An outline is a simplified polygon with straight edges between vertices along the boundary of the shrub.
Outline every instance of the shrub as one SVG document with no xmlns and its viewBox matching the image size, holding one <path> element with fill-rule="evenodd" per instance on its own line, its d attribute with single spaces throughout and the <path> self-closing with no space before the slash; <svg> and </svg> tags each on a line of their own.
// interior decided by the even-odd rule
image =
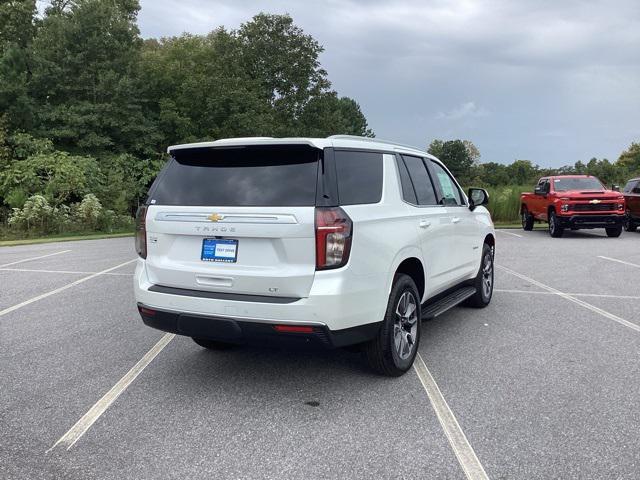
<svg viewBox="0 0 640 480">
<path fill-rule="evenodd" d="M 93 230 L 98 226 L 98 221 L 103 213 L 103 209 L 101 203 L 95 195 L 90 193 L 85 196 L 76 209 L 76 216 L 80 224 L 84 227 Z"/>
<path fill-rule="evenodd" d="M 14 208 L 9 220 L 9 225 L 27 230 L 36 229 L 42 232 L 46 232 L 48 228 L 51 217 L 54 210 L 49 204 L 45 197 L 41 195 L 33 195 L 27 199 L 22 209 Z"/>
</svg>

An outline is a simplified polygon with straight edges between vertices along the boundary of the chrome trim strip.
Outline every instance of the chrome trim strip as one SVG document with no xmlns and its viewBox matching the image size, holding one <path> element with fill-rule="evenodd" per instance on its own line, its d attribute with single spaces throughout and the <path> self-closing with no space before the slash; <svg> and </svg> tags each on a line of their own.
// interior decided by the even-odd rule
<svg viewBox="0 0 640 480">
<path fill-rule="evenodd" d="M 155 221 L 176 222 L 184 222 L 217 223 L 221 224 L 228 223 L 270 224 L 297 224 L 298 222 L 294 215 L 286 214 L 252 214 L 215 212 L 222 216 L 222 219 L 216 222 L 212 222 L 209 218 L 213 212 L 195 212 L 191 213 L 169 212 L 157 212 L 154 218 Z"/>
</svg>

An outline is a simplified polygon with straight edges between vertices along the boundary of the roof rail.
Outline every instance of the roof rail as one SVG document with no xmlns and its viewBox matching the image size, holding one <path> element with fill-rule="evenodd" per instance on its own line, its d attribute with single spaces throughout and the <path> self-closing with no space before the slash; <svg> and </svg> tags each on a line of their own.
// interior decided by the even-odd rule
<svg viewBox="0 0 640 480">
<path fill-rule="evenodd" d="M 329 139 L 340 139 L 357 141 L 368 142 L 382 143 L 406 148 L 423 152 L 424 150 L 415 146 L 374 138 L 368 137 L 364 137 L 352 135 L 333 135 L 326 138 Z"/>
</svg>

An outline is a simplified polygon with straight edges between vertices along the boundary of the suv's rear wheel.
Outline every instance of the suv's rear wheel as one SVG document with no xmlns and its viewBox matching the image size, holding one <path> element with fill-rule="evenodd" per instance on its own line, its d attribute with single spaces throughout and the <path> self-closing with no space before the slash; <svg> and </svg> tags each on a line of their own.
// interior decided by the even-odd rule
<svg viewBox="0 0 640 480">
<path fill-rule="evenodd" d="M 234 344 L 217 341 L 200 338 L 192 337 L 193 341 L 201 347 L 213 350 L 226 350 L 234 348 L 239 345 Z"/>
<path fill-rule="evenodd" d="M 560 226 L 555 211 L 551 211 L 549 215 L 549 233 L 552 237 L 557 238 L 562 237 L 564 232 L 564 228 Z"/>
<path fill-rule="evenodd" d="M 397 274 L 394 279 L 383 323 L 376 337 L 366 345 L 365 352 L 370 366 L 378 373 L 389 376 L 400 376 L 411 368 L 418 349 L 421 330 L 421 319 L 420 300 L 416 286 L 412 278 L 404 274 Z"/>
</svg>

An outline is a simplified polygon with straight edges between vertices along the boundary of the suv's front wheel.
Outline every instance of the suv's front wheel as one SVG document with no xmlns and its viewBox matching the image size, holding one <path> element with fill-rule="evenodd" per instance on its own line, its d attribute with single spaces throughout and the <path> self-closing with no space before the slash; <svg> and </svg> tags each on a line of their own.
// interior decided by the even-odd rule
<svg viewBox="0 0 640 480">
<path fill-rule="evenodd" d="M 485 308 L 490 302 L 493 294 L 494 276 L 494 255 L 491 247 L 486 242 L 483 246 L 481 264 L 478 273 L 472 285 L 476 288 L 476 293 L 467 299 L 464 304 L 471 307 L 478 308 Z"/>
<path fill-rule="evenodd" d="M 412 367 L 417 352 L 421 330 L 421 321 L 420 298 L 415 283 L 407 274 L 396 274 L 392 287 L 385 316 L 380 329 L 376 337 L 366 345 L 365 352 L 370 366 L 379 373 L 389 376 L 400 376 Z"/>
</svg>

